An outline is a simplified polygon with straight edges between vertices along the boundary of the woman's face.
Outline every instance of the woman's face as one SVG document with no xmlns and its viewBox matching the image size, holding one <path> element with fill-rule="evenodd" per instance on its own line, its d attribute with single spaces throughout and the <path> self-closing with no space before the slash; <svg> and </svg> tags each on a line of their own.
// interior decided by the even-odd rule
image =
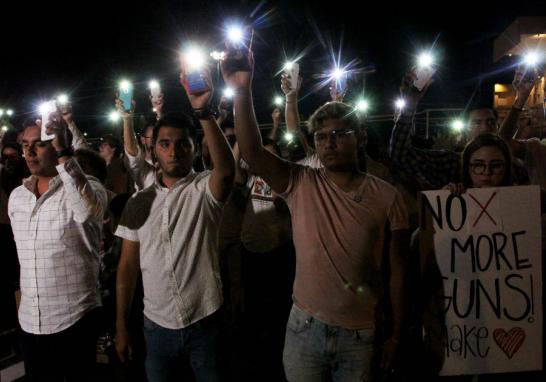
<svg viewBox="0 0 546 382">
<path fill-rule="evenodd" d="M 505 174 L 506 161 L 500 149 L 494 146 L 484 146 L 476 151 L 470 156 L 469 167 L 468 171 L 474 188 L 483 188 L 500 186 Z"/>
</svg>

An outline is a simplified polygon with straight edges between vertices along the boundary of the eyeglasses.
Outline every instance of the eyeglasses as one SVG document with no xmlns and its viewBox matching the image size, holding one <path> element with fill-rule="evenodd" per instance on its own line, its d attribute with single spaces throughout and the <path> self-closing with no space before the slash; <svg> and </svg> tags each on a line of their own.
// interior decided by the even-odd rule
<svg viewBox="0 0 546 382">
<path fill-rule="evenodd" d="M 477 161 L 470 163 L 470 167 L 472 172 L 476 175 L 481 175 L 485 173 L 488 167 L 491 174 L 497 175 L 501 174 L 505 168 L 505 161 L 495 160 L 488 163 L 481 161 Z"/>
<path fill-rule="evenodd" d="M 314 133 L 314 139 L 317 145 L 322 145 L 329 141 L 329 138 L 332 137 L 334 141 L 345 141 L 350 135 L 355 133 L 355 131 L 350 129 L 343 129 L 341 130 L 333 130 L 327 133 L 317 132 Z"/>
</svg>

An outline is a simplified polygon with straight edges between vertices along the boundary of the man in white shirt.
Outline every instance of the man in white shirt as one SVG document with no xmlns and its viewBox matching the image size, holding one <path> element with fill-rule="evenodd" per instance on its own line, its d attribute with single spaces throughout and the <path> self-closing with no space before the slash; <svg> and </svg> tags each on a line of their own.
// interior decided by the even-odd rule
<svg viewBox="0 0 546 382">
<path fill-rule="evenodd" d="M 142 271 L 144 294 L 144 332 L 147 348 L 146 371 L 149 382 L 173 380 L 182 355 L 188 355 L 197 381 L 220 381 L 218 353 L 221 316 L 218 311 L 223 302 L 218 253 L 218 236 L 223 206 L 232 188 L 235 170 L 232 152 L 213 116 L 210 102 L 212 90 L 196 95 L 189 94 L 190 102 L 207 139 L 214 170 L 196 174 L 192 168 L 195 151 L 194 140 L 190 133 L 194 128 L 192 120 L 188 115 L 165 115 L 156 124 L 153 131 L 153 152 L 159 167 L 155 183 L 134 195 L 128 202 L 115 235 L 123 238 L 122 253 L 118 268 L 117 287 L 116 349 L 122 362 L 126 362 L 130 353 L 130 336 L 127 330 L 127 322 L 138 273 Z"/>
<path fill-rule="evenodd" d="M 101 239 L 102 220 L 107 203 L 106 191 L 96 179 L 86 176 L 72 156 L 68 128 L 58 112 L 51 124 L 56 137 L 51 141 L 41 141 L 40 124 L 26 128 L 23 137 L 23 148 L 26 162 L 32 175 L 11 193 L 8 208 L 21 268 L 20 282 L 21 300 L 19 307 L 19 320 L 22 330 L 22 348 L 26 375 L 29 381 L 82 381 L 90 377 L 90 370 L 95 362 L 97 307 L 101 304 L 97 287 L 99 264 L 98 252 Z"/>
</svg>

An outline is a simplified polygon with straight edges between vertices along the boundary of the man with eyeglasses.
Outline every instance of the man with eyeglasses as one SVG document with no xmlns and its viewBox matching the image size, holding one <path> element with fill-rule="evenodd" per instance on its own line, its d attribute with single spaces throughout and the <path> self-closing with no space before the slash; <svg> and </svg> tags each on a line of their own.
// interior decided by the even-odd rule
<svg viewBox="0 0 546 382">
<path fill-rule="evenodd" d="M 407 250 L 407 214 L 400 195 L 393 186 L 359 170 L 356 151 L 363 142 L 358 119 L 350 106 L 340 102 L 331 102 L 319 108 L 310 119 L 310 131 L 314 134 L 317 154 L 325 167 L 312 168 L 283 160 L 263 147 L 254 113 L 251 88 L 252 68 L 250 72 L 223 73 L 226 84 L 235 90 L 234 103 L 235 129 L 242 156 L 252 170 L 285 199 L 292 215 L 293 237 L 296 250 L 296 273 L 293 291 L 294 302 L 288 321 L 283 359 L 286 376 L 289 381 L 319 381 L 328 376 L 334 380 L 370 380 L 372 357 L 374 353 L 380 302 L 385 296 L 393 310 L 393 326 L 383 348 L 382 366 L 391 370 L 400 344 L 402 328 L 405 257 Z M 389 258 L 382 258 L 387 224 L 390 226 L 391 240 Z M 388 294 L 383 291 L 383 272 L 385 263 L 389 263 Z M 248 57 L 252 67 L 252 54 Z"/>
</svg>

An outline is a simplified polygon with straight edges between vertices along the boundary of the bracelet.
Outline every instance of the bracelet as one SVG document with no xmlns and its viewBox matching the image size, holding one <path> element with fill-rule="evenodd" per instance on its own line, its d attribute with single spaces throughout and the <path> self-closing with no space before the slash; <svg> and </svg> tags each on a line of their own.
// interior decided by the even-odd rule
<svg viewBox="0 0 546 382">
<path fill-rule="evenodd" d="M 193 113 L 196 118 L 200 120 L 208 119 L 209 117 L 214 116 L 214 110 L 209 106 L 205 106 L 207 107 L 201 108 L 193 109 Z"/>
<path fill-rule="evenodd" d="M 58 151 L 56 151 L 56 155 L 58 159 L 59 158 L 66 156 L 72 156 L 73 152 L 71 148 L 66 148 Z"/>
</svg>

